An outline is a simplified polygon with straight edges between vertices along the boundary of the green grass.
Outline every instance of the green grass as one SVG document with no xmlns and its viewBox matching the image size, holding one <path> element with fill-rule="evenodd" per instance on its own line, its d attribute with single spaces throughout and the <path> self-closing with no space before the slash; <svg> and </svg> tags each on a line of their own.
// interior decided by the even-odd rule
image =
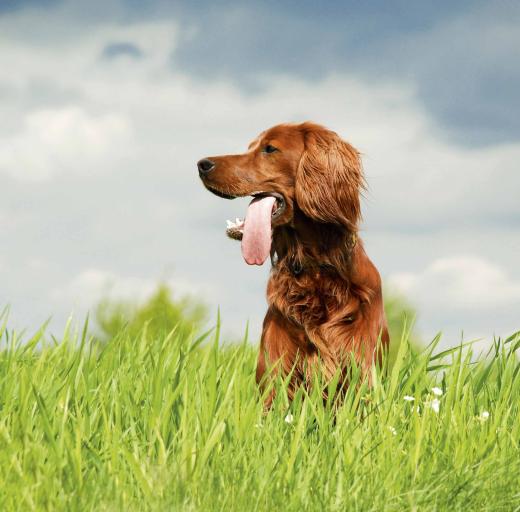
<svg viewBox="0 0 520 512">
<path fill-rule="evenodd" d="M 264 414 L 254 378 L 256 348 L 247 343 L 222 347 L 218 343 L 218 330 L 198 341 L 176 335 L 148 336 L 146 330 L 137 336 L 122 332 L 104 345 L 90 343 L 86 332 L 75 334 L 68 329 L 60 340 L 44 341 L 41 332 L 25 342 L 1 328 L 0 377 L 0 510 L 207 510 L 242 511 L 363 510 L 520 510 L 520 367 L 514 351 L 520 346 L 519 335 L 497 343 L 488 358 L 472 365 L 470 353 L 457 349 L 433 356 L 435 343 L 418 355 L 403 342 L 394 365 L 386 377 L 375 373 L 373 388 L 353 384 L 339 410 L 321 402 L 317 389 L 308 397 L 301 391 L 290 406 L 280 390 L 270 413 Z M 435 397 L 440 401 L 438 414 L 431 408 Z M 432 394 L 433 386 L 443 389 L 440 398 Z M 404 396 L 414 396 L 414 402 L 405 401 Z"/>
</svg>

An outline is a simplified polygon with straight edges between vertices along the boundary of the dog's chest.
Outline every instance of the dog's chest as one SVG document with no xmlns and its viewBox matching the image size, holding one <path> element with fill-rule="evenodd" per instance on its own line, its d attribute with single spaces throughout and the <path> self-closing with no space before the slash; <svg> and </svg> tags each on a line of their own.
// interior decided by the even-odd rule
<svg viewBox="0 0 520 512">
<path fill-rule="evenodd" d="M 287 317 L 304 326 L 314 326 L 324 323 L 329 319 L 331 312 L 336 311 L 347 303 L 349 298 L 348 284 L 340 278 L 332 275 L 319 269 L 303 270 L 296 275 L 288 269 L 281 269 L 272 271 L 267 288 L 267 299 L 269 304 L 274 306 Z"/>
</svg>

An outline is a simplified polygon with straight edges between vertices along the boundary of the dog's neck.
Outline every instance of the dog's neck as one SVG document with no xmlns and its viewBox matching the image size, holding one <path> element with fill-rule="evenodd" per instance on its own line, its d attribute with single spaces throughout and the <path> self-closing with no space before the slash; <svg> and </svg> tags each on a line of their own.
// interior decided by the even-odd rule
<svg viewBox="0 0 520 512">
<path fill-rule="evenodd" d="M 352 254 L 358 242 L 357 233 L 336 225 L 330 224 L 318 223 L 308 218 L 297 217 L 293 226 L 282 226 L 273 230 L 272 256 L 273 264 L 284 264 L 296 275 L 306 269 L 315 268 L 326 268 L 335 273 L 343 279 L 348 280 L 352 270 Z"/>
</svg>

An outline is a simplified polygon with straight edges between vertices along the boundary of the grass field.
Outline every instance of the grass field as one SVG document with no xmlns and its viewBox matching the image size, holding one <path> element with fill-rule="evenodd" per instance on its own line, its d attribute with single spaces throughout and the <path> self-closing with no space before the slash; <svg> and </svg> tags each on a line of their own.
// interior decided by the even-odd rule
<svg viewBox="0 0 520 512">
<path fill-rule="evenodd" d="M 0 378 L 0 510 L 235 510 L 239 511 L 260 510 L 389 510 L 520 510 L 520 367 L 514 351 L 520 346 L 520 335 L 496 344 L 488 358 L 473 364 L 467 347 L 435 355 L 435 343 L 417 356 L 403 342 L 395 364 L 386 377 L 376 374 L 374 387 L 351 386 L 343 406 L 333 413 L 330 404 L 323 404 L 317 392 L 305 397 L 301 392 L 290 407 L 280 390 L 272 411 L 265 416 L 254 380 L 256 348 L 249 344 L 220 346 L 218 329 L 199 340 L 178 335 L 148 336 L 146 330 L 137 336 L 122 332 L 106 344 L 90 343 L 88 334 L 66 331 L 61 339 L 43 341 L 42 333 L 24 341 L 6 330 L 1 328 Z"/>
</svg>

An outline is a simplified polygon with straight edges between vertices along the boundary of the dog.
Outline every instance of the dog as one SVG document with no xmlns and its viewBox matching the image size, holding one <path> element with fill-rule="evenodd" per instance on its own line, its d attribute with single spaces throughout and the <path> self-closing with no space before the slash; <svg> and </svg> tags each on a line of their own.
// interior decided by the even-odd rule
<svg viewBox="0 0 520 512">
<path fill-rule="evenodd" d="M 265 131 L 252 141 L 244 154 L 206 157 L 197 162 L 200 179 L 209 191 L 225 199 L 247 196 L 252 197 L 244 220 L 228 221 L 227 236 L 241 241 L 242 256 L 249 265 L 262 265 L 270 255 L 272 266 L 267 288 L 268 309 L 263 324 L 256 374 L 258 385 L 265 386 L 266 376 L 282 372 L 283 376 L 290 376 L 289 393 L 291 398 L 299 385 L 310 386 L 315 372 L 319 370 L 327 383 L 339 372 L 342 385 L 348 385 L 349 365 L 354 361 L 369 382 L 373 364 L 381 363 L 381 357 L 390 342 L 384 310 L 380 275 L 366 253 L 358 232 L 361 216 L 360 197 L 365 187 L 360 156 L 356 149 L 328 128 L 309 122 L 298 124 L 280 124 Z M 272 391 L 265 405 L 269 406 L 274 396 Z"/>
</svg>

